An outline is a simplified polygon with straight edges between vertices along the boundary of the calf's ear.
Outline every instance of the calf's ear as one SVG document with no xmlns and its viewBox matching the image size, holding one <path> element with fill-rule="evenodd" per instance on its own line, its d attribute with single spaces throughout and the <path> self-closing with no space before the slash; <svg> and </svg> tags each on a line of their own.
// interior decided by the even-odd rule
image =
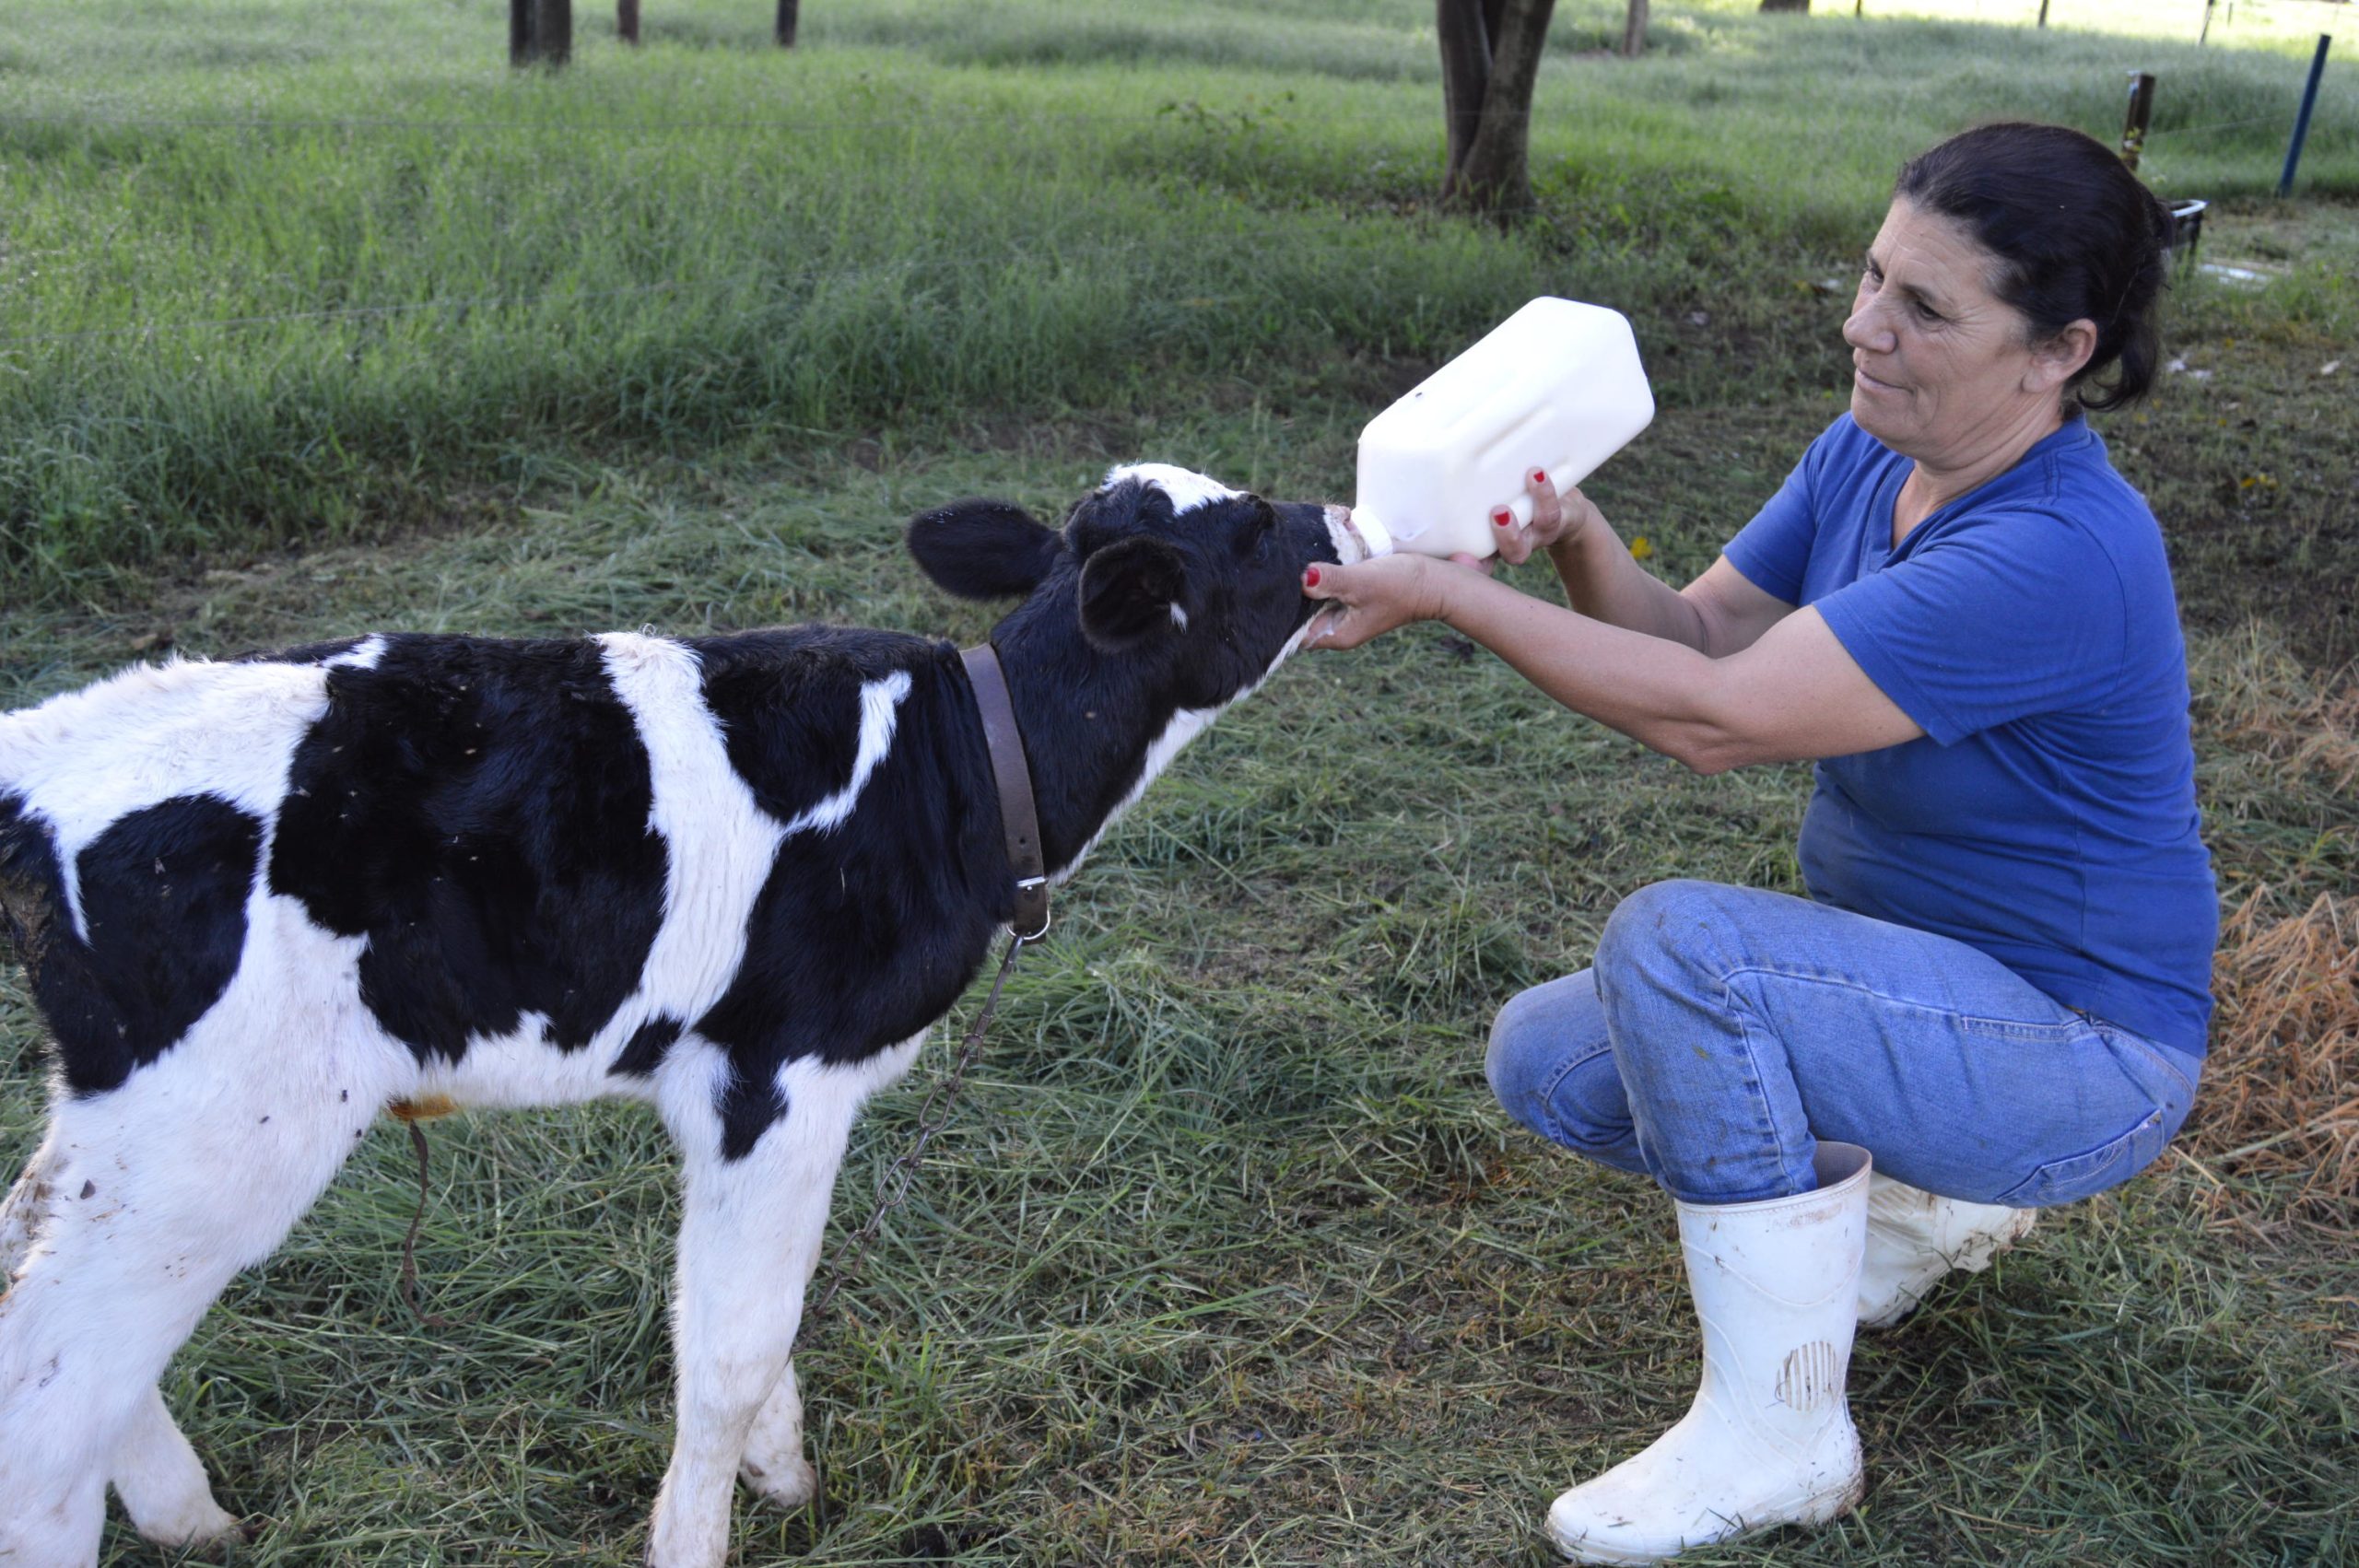
<svg viewBox="0 0 2359 1568">
<path fill-rule="evenodd" d="M 1184 588 L 1184 564 L 1177 548 L 1153 536 L 1135 535 L 1091 552 L 1085 559 L 1079 585 L 1079 615 L 1085 638 L 1103 651 L 1122 651 L 1185 625 L 1179 603 Z"/>
<path fill-rule="evenodd" d="M 1027 595 L 1049 575 L 1063 544 L 1062 537 L 1015 504 L 970 497 L 917 515 L 907 527 L 908 547 L 925 574 L 946 592 L 970 599 L 994 599 Z"/>
</svg>

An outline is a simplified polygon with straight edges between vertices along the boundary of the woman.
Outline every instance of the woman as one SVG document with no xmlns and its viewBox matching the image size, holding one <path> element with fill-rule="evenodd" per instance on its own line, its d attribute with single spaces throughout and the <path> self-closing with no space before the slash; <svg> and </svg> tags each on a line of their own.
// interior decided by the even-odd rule
<svg viewBox="0 0 2359 1568">
<path fill-rule="evenodd" d="M 2205 1047 L 2216 901 L 2194 800 L 2184 649 L 2158 525 L 2080 415 L 2143 394 L 2154 373 L 2169 217 L 2100 143 L 2064 128 L 2001 123 L 1958 135 L 1904 168 L 1843 330 L 1854 360 L 1850 409 L 1816 440 L 1781 489 L 1697 579 L 1677 591 L 1639 569 L 1592 503 L 1534 474 L 1532 524 L 1493 513 L 1505 560 L 1546 550 L 1571 599 L 1567 611 L 1450 563 L 1406 556 L 1312 570 L 1305 591 L 1326 602 L 1309 645 L 1349 649 L 1411 620 L 1438 619 L 1491 649 L 1553 698 L 1707 773 L 1759 762 L 1819 759 L 1799 851 L 1811 898 L 1685 881 L 1643 888 L 1614 909 L 1590 969 L 1516 997 L 1496 1020 L 1487 1071 L 1511 1116 L 1591 1160 L 1653 1177 L 1673 1198 L 1704 1340 L 1704 1385 L 1689 1414 L 1651 1448 L 1555 1500 L 1550 1534 L 1578 1562 L 1644 1562 L 1784 1523 L 1823 1523 L 1850 1507 L 1863 1480 L 1842 1387 L 1854 1326 L 1893 1323 L 1951 1266 L 1981 1267 L 2044 1207 L 2118 1185 L 2154 1159 L 2187 1114 Z"/>
</svg>

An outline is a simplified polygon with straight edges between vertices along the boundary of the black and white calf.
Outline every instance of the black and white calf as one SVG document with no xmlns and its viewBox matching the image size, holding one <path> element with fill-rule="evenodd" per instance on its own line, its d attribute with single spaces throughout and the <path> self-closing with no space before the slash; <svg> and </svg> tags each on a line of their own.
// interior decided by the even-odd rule
<svg viewBox="0 0 2359 1568">
<path fill-rule="evenodd" d="M 49 1129 L 0 1217 L 0 1565 L 68 1568 L 95 1562 L 109 1483 L 146 1537 L 198 1542 L 235 1528 L 157 1392 L 157 1377 L 229 1278 L 272 1251 L 390 1101 L 533 1106 L 619 1094 L 652 1102 L 683 1151 L 686 1196 L 676 1286 L 677 1433 L 647 1549 L 655 1568 L 707 1568 L 723 1560 L 733 1477 L 787 1505 L 813 1492 L 790 1353 L 847 1134 L 862 1101 L 908 1070 L 928 1028 L 975 975 L 1015 901 L 985 739 L 958 652 L 946 643 L 883 631 L 804 627 L 690 639 L 624 632 L 572 642 L 391 635 L 241 661 L 141 667 L 0 720 L 0 919 L 56 1041 Z M 908 544 L 935 582 L 967 597 L 1026 596 L 992 632 L 1029 753 L 1048 867 L 1062 878 L 1186 742 L 1297 648 L 1314 606 L 1299 593 L 1305 566 L 1363 554 L 1342 509 L 1266 503 L 1173 467 L 1119 468 L 1054 532 L 1007 504 L 965 501 L 915 519 Z"/>
</svg>

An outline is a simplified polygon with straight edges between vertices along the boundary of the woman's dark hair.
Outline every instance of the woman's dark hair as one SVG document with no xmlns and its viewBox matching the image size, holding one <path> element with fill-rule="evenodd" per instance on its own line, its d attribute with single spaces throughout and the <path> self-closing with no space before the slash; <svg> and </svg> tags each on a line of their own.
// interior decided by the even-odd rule
<svg viewBox="0 0 2359 1568">
<path fill-rule="evenodd" d="M 2095 351 L 2071 384 L 2083 406 L 2100 411 L 2118 408 L 2143 395 L 2153 385 L 2159 356 L 2158 295 L 2166 279 L 2173 218 L 2165 208 L 2103 143 L 2070 127 L 2001 122 L 1960 133 L 1907 163 L 1899 173 L 1893 195 L 1960 222 L 1999 263 L 1993 293 L 2028 319 L 2036 342 L 2050 338 L 2074 320 L 2090 319 L 2099 330 Z M 2115 369 L 2108 386 L 2097 380 L 2109 367 Z"/>
</svg>

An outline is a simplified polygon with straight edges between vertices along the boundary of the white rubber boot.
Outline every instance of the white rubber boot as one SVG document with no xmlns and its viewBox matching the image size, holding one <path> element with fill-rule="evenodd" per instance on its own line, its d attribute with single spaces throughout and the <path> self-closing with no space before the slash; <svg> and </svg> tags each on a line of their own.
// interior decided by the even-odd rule
<svg viewBox="0 0 2359 1568">
<path fill-rule="evenodd" d="M 1688 1415 L 1643 1453 L 1558 1497 L 1547 1515 L 1550 1536 L 1567 1557 L 1583 1563 L 1638 1564 L 1658 1562 L 1689 1548 L 1729 1540 L 1786 1524 L 1819 1525 L 1849 1510 L 1864 1488 L 1860 1446 L 1844 1396 L 1864 1237 L 1869 1155 L 1858 1146 L 1822 1141 L 1815 1159 L 1820 1188 L 1793 1197 L 1726 1206 L 1677 1205 L 1680 1233 L 1703 1341 L 1703 1383 Z"/>
<path fill-rule="evenodd" d="M 1909 1315 L 1935 1282 L 1954 1269 L 1977 1273 L 1987 1269 L 1994 1256 L 2033 1229 L 2037 1211 L 1944 1199 L 1876 1174 L 1868 1187 L 1867 1242 L 1858 1296 L 1859 1327 L 1872 1329 L 1891 1327 Z"/>
</svg>

